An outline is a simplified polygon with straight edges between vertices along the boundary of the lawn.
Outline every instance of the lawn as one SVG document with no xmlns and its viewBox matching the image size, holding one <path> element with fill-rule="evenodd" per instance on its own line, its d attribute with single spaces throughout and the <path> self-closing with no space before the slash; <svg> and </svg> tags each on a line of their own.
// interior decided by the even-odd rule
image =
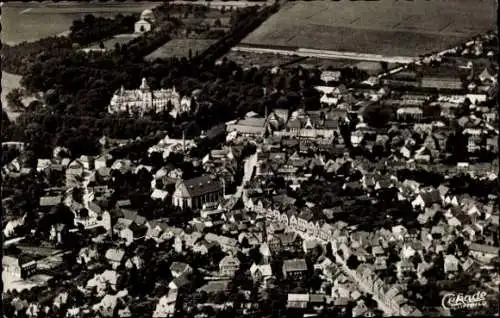
<svg viewBox="0 0 500 318">
<path fill-rule="evenodd" d="M 473 36 L 495 28 L 496 24 L 496 4 L 494 0 L 405 1 L 382 0 L 378 1 L 341 1 L 337 2 L 323 1 L 289 3 L 243 40 L 243 44 L 255 45 L 310 48 L 328 50 L 390 55 L 388 56 L 414 56 L 444 49 Z"/>
<path fill-rule="evenodd" d="M 161 2 L 142 2 L 108 3 L 45 3 L 28 2 L 30 3 L 12 2 L 6 2 L 2 7 L 2 28 L 1 37 L 3 42 L 11 45 L 25 41 L 35 41 L 41 38 L 58 35 L 68 30 L 74 20 L 83 18 L 87 14 L 92 14 L 96 16 L 112 17 L 119 13 L 124 14 L 139 13 L 146 9 L 150 9 L 158 5 Z"/>
<path fill-rule="evenodd" d="M 190 48 L 194 57 L 197 51 L 200 54 L 211 45 L 217 42 L 217 40 L 199 39 L 173 39 L 162 46 L 147 56 L 146 55 L 146 60 L 153 60 L 158 58 L 181 57 L 188 57 Z"/>
<path fill-rule="evenodd" d="M 110 49 L 114 49 L 114 48 L 117 43 L 121 45 L 129 43 L 131 41 L 141 35 L 139 34 L 119 34 L 103 42 L 105 49 L 109 50 Z M 91 49 L 98 49 L 99 47 L 99 43 L 95 43 L 87 48 Z"/>
</svg>

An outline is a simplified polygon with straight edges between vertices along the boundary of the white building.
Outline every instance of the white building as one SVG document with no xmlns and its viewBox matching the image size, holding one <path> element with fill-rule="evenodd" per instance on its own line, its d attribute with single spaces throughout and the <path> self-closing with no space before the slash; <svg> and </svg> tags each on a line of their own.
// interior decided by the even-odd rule
<svg viewBox="0 0 500 318">
<path fill-rule="evenodd" d="M 136 114 L 142 116 L 147 112 L 151 112 L 158 113 L 164 111 L 170 111 L 171 116 L 176 117 L 180 114 L 191 111 L 191 99 L 188 97 L 181 97 L 175 88 L 169 89 L 151 90 L 145 78 L 143 78 L 140 88 L 135 90 L 125 90 L 123 87 L 116 91 L 111 100 L 108 110 L 109 113 L 124 112 L 131 114 Z"/>
<path fill-rule="evenodd" d="M 154 22 L 153 12 L 149 9 L 145 9 L 142 13 L 139 21 L 136 22 L 134 26 L 134 32 L 137 33 L 143 33 L 148 32 L 152 30 L 152 25 Z"/>
</svg>

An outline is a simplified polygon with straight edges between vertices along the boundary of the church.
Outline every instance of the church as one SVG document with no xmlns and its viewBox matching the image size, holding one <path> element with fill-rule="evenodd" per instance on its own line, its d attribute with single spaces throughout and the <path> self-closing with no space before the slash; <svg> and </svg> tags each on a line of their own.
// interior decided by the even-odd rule
<svg viewBox="0 0 500 318">
<path fill-rule="evenodd" d="M 159 113 L 165 111 L 169 111 L 170 115 L 174 118 L 183 113 L 191 111 L 191 98 L 185 96 L 181 98 L 180 94 L 176 91 L 175 87 L 169 89 L 151 90 L 145 78 L 143 78 L 139 89 L 131 90 L 126 90 L 122 87 L 115 92 L 108 107 L 108 113 L 115 113 L 122 112 L 134 115 L 143 116 L 147 113 Z"/>
</svg>

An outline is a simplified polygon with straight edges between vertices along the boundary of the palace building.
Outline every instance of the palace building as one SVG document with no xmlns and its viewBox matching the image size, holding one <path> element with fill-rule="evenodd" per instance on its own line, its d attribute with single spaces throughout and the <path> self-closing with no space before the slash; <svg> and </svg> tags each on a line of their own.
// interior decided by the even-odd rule
<svg viewBox="0 0 500 318">
<path fill-rule="evenodd" d="M 135 90 L 125 90 L 123 87 L 115 92 L 108 107 L 108 112 L 111 113 L 124 112 L 141 116 L 148 112 L 159 113 L 165 111 L 169 111 L 174 118 L 183 113 L 191 111 L 191 99 L 185 96 L 181 98 L 180 94 L 176 91 L 175 87 L 170 89 L 151 90 L 145 78 L 143 78 L 140 88 Z"/>
</svg>

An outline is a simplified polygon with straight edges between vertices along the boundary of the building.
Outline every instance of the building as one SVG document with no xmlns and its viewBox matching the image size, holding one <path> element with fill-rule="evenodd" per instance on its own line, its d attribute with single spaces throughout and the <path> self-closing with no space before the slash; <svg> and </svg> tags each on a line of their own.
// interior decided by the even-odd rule
<svg viewBox="0 0 500 318">
<path fill-rule="evenodd" d="M 237 121 L 233 121 L 226 123 L 226 132 L 229 133 L 234 131 L 243 136 L 264 136 L 267 129 L 267 122 L 266 118 L 260 118 L 255 117 L 251 118 L 247 118 Z"/>
<path fill-rule="evenodd" d="M 300 110 L 293 113 L 287 123 L 285 130 L 273 132 L 275 135 L 282 136 L 308 138 L 312 138 L 314 139 L 319 138 L 332 139 L 337 135 L 339 135 L 339 124 L 342 119 L 345 118 L 345 114 L 338 112 L 311 111 L 306 113 Z"/>
<path fill-rule="evenodd" d="M 392 87 L 418 87 L 420 79 L 417 73 L 410 71 L 404 71 L 392 74 L 386 78 L 382 80 L 382 84 L 385 85 Z"/>
<path fill-rule="evenodd" d="M 191 111 L 191 99 L 188 97 L 181 97 L 175 88 L 169 89 L 151 90 L 145 78 L 143 78 L 139 89 L 133 90 L 126 90 L 122 87 L 116 91 L 112 98 L 108 107 L 108 112 L 111 113 L 124 112 L 141 116 L 148 112 L 159 113 L 165 111 L 169 111 L 172 116 L 176 117 L 180 114 Z"/>
<path fill-rule="evenodd" d="M 321 72 L 320 79 L 325 83 L 339 82 L 341 77 L 341 72 L 337 70 L 336 71 L 332 71 L 326 70 Z"/>
<path fill-rule="evenodd" d="M 185 207 L 189 207 L 194 209 L 198 209 L 202 208 L 204 204 L 211 203 L 215 203 L 222 199 L 224 194 L 224 182 L 211 175 L 204 175 L 204 176 L 193 178 L 192 179 L 179 181 L 176 185 L 173 195 L 173 204 L 182 208 Z"/>
<path fill-rule="evenodd" d="M 426 88 L 430 88 L 452 90 L 459 90 L 463 89 L 461 78 L 453 77 L 428 76 L 422 76 L 421 87 Z"/>
<path fill-rule="evenodd" d="M 292 259 L 288 260 L 283 261 L 283 277 L 286 278 L 293 278 L 298 279 L 303 278 L 307 271 L 307 265 L 305 260 L 303 259 Z"/>
<path fill-rule="evenodd" d="M 37 268 L 37 264 L 34 260 L 28 261 L 22 260 L 21 258 L 10 256 L 4 255 L 2 258 L 2 265 L 4 273 L 8 273 L 14 277 L 20 278 L 20 279 L 28 277 L 34 274 Z"/>
<path fill-rule="evenodd" d="M 423 110 L 418 107 L 404 107 L 397 110 L 397 116 L 398 120 L 413 120 L 420 121 L 422 118 L 423 114 Z"/>
<path fill-rule="evenodd" d="M 220 260 L 219 267 L 220 275 L 223 276 L 227 276 L 231 277 L 235 275 L 235 273 L 239 270 L 240 264 L 240 262 L 236 257 L 229 255 Z"/>
<path fill-rule="evenodd" d="M 140 17 L 140 20 L 135 23 L 134 28 L 134 32 L 137 33 L 143 33 L 148 32 L 152 30 L 152 25 L 154 22 L 153 12 L 149 9 L 145 9 L 142 13 Z"/>
</svg>

